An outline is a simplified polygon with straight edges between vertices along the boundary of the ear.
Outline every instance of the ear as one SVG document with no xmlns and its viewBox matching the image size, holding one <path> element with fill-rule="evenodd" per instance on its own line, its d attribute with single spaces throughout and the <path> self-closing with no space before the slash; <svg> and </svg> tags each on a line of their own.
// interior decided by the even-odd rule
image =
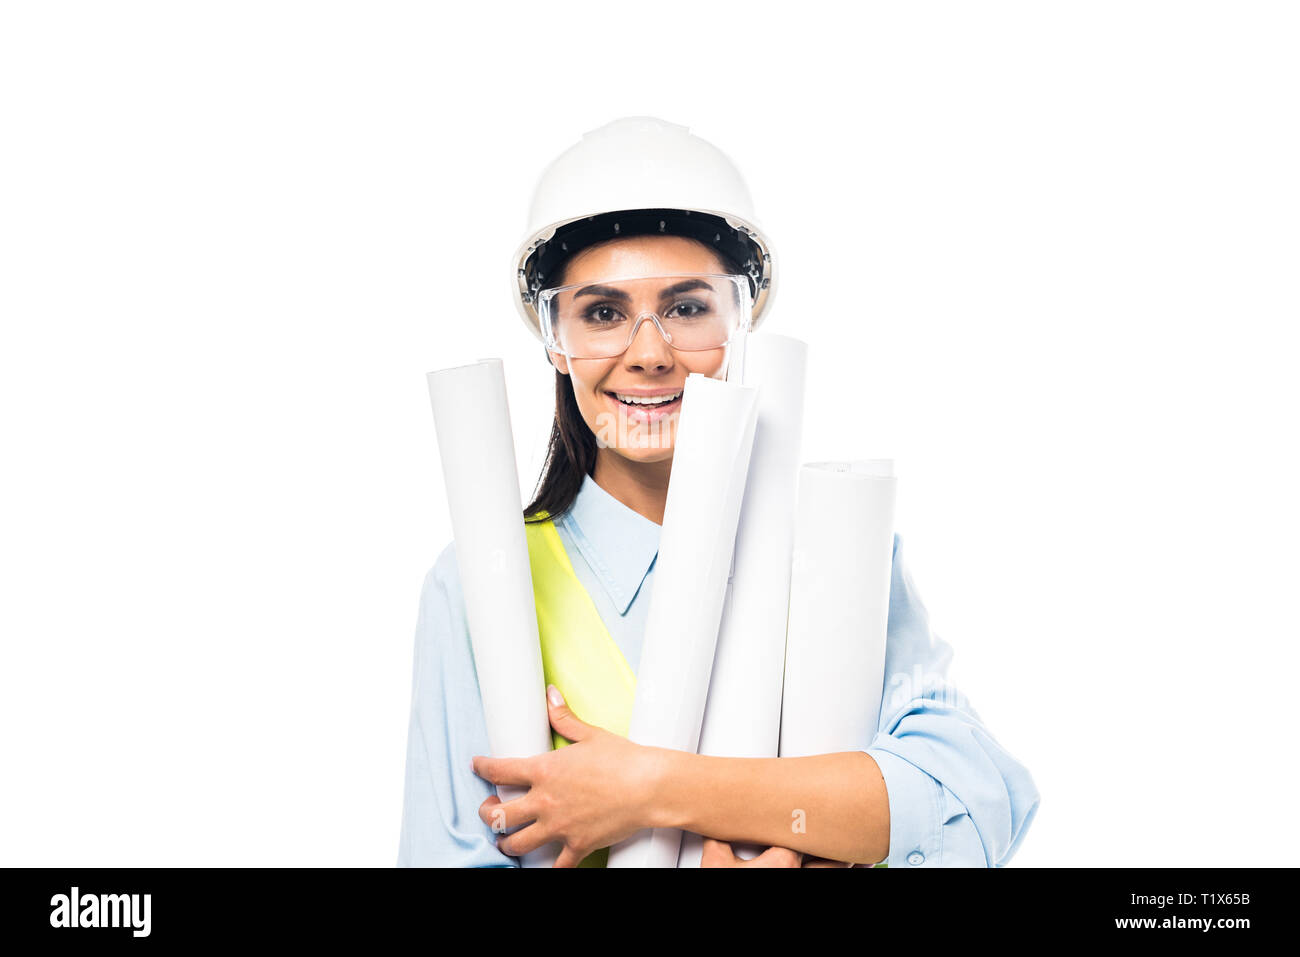
<svg viewBox="0 0 1300 957">
<path fill-rule="evenodd" d="M 566 375 L 570 373 L 568 361 L 568 357 L 561 353 L 547 350 L 552 365 L 561 373 Z"/>
</svg>

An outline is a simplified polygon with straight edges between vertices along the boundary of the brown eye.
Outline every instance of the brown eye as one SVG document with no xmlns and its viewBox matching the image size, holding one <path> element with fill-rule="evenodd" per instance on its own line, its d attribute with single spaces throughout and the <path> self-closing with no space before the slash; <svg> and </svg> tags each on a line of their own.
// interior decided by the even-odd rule
<svg viewBox="0 0 1300 957">
<path fill-rule="evenodd" d="M 702 315 L 708 312 L 708 308 L 706 304 L 698 300 L 691 299 L 678 302 L 670 312 L 670 315 L 680 318 L 694 318 Z"/>
<path fill-rule="evenodd" d="M 623 317 L 616 308 L 608 304 L 597 304 L 590 307 L 582 314 L 585 321 L 591 324 L 613 324 L 621 321 Z"/>
</svg>

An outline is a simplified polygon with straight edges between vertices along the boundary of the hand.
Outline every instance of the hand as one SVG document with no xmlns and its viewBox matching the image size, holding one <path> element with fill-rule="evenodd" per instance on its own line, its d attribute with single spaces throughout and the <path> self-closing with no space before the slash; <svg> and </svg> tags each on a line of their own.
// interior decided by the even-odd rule
<svg viewBox="0 0 1300 957">
<path fill-rule="evenodd" d="M 802 866 L 804 868 L 850 868 L 857 866 L 850 862 L 846 862 L 817 857 L 805 856 Z"/>
<path fill-rule="evenodd" d="M 777 846 L 770 847 L 751 860 L 746 860 L 736 856 L 730 843 L 705 837 L 703 841 L 703 852 L 700 867 L 775 867 L 798 868 L 803 856 L 801 852 Z"/>
<path fill-rule="evenodd" d="M 494 794 L 480 805 L 479 816 L 500 835 L 496 844 L 503 853 L 517 857 L 556 840 L 564 844 L 554 867 L 574 867 L 591 852 L 627 838 L 650 824 L 650 808 L 661 749 L 638 745 L 617 734 L 581 721 L 565 704 L 558 690 L 548 685 L 548 712 L 551 726 L 573 744 L 528 758 L 473 757 L 473 772 L 495 784 L 528 787 L 525 795 L 504 803 Z"/>
</svg>

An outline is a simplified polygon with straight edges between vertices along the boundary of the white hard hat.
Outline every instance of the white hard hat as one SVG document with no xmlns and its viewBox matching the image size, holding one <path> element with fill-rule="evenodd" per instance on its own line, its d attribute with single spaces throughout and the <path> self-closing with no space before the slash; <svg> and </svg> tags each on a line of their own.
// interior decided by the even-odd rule
<svg viewBox="0 0 1300 957">
<path fill-rule="evenodd" d="M 749 191 L 737 168 L 722 152 L 684 127 L 649 116 L 620 118 L 590 132 L 551 163 L 543 173 L 533 194 L 526 237 L 515 254 L 514 299 L 527 326 L 540 340 L 543 336 L 535 307 L 537 292 L 549 286 L 556 267 L 583 247 L 614 237 L 658 232 L 694 237 L 730 256 L 749 277 L 753 302 L 751 329 L 756 327 L 773 299 L 775 276 L 771 246 L 754 219 Z"/>
</svg>

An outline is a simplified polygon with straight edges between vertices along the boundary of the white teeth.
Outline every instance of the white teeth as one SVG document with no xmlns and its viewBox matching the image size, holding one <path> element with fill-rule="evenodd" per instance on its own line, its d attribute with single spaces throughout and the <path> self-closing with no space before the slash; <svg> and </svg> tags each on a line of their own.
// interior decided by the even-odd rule
<svg viewBox="0 0 1300 957">
<path fill-rule="evenodd" d="M 657 405 L 674 401 L 682 394 L 680 392 L 669 395 L 657 396 L 634 396 L 614 393 L 620 401 L 631 404 L 650 405 Z"/>
</svg>

